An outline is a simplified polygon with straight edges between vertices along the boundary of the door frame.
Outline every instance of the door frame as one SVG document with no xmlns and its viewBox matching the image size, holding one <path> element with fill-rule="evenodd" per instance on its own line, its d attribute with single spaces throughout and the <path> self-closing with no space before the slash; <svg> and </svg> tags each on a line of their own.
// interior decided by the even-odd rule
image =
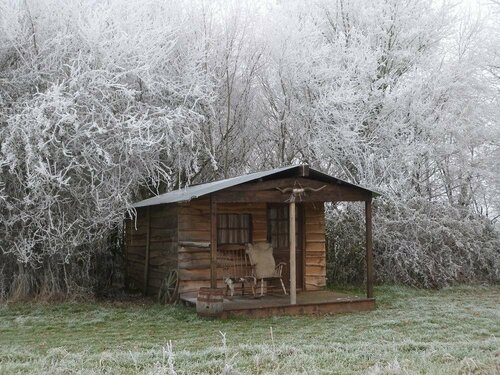
<svg viewBox="0 0 500 375">
<path fill-rule="evenodd" d="M 306 290 L 305 276 L 306 258 L 306 244 L 305 231 L 306 219 L 305 215 L 306 211 L 303 203 L 296 203 L 296 214 L 299 218 L 297 232 L 299 235 L 299 241 L 297 244 L 300 248 L 302 254 L 301 281 L 301 285 L 297 285 L 297 287 L 304 291 Z M 266 229 L 267 235 L 266 237 L 268 242 L 272 243 L 270 229 L 269 213 L 269 209 L 273 207 L 289 207 L 288 203 L 266 203 Z M 289 244 L 288 246 L 288 254 L 290 251 Z M 288 212 L 288 224 L 289 222 L 289 210 Z M 287 261 L 289 267 L 289 261 Z M 289 283 L 289 280 L 286 281 Z M 288 231 L 289 234 L 289 228 Z"/>
</svg>

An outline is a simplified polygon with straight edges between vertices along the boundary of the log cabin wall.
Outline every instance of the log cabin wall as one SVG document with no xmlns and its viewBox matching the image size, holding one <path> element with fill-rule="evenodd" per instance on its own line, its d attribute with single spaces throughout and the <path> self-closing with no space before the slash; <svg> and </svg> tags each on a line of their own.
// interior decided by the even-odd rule
<svg viewBox="0 0 500 375">
<path fill-rule="evenodd" d="M 201 287 L 210 287 L 210 198 L 200 198 L 187 203 L 180 203 L 178 211 L 178 235 L 179 247 L 178 262 L 180 283 L 179 288 L 180 293 L 197 291 Z M 305 249 L 304 256 L 305 260 L 304 279 L 306 290 L 320 290 L 326 285 L 326 261 L 324 203 L 305 203 Z M 227 213 L 248 214 L 252 215 L 252 242 L 267 242 L 267 203 L 218 203 L 217 208 L 217 214 Z M 224 287 L 223 278 L 224 271 L 220 266 L 217 270 L 218 280 L 218 287 Z"/>
<path fill-rule="evenodd" d="M 318 290 L 323 289 L 326 285 L 326 257 L 325 234 L 325 218 L 324 203 L 320 202 L 304 203 L 305 221 L 305 260 L 304 281 L 306 290 Z"/>
<path fill-rule="evenodd" d="M 210 286 L 210 211 L 208 198 L 203 198 L 184 203 L 179 203 L 178 208 L 178 239 L 179 243 L 178 256 L 179 280 L 179 293 L 191 292 L 197 290 L 201 287 L 206 287 Z"/>
<path fill-rule="evenodd" d="M 177 268 L 177 205 L 166 204 L 137 209 L 137 220 L 126 220 L 126 235 L 127 279 L 130 287 L 145 290 L 147 294 L 156 294 L 160 285 L 168 271 Z M 148 266 L 145 268 L 146 260 Z"/>
<path fill-rule="evenodd" d="M 147 214 L 147 208 L 138 208 L 136 219 L 128 219 L 125 221 L 126 247 L 125 247 L 127 283 L 128 288 L 133 289 L 144 289 L 144 275 L 146 248 L 146 241 L 148 229 Z"/>
<path fill-rule="evenodd" d="M 178 211 L 178 233 L 179 249 L 178 262 L 180 283 L 179 288 L 180 293 L 197 291 L 201 287 L 210 287 L 210 198 L 199 198 L 186 203 L 180 203 Z M 265 242 L 267 237 L 266 214 L 266 203 L 219 203 L 217 207 L 217 214 L 233 213 L 238 214 L 250 214 L 252 218 L 252 238 L 254 242 Z M 224 271 L 220 266 L 217 270 L 217 280 L 218 287 L 225 287 L 223 280 Z"/>
</svg>

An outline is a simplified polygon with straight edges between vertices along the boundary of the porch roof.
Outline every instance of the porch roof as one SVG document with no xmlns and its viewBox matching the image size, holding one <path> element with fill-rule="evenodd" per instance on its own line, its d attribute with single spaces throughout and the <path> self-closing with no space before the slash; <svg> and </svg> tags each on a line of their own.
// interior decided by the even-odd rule
<svg viewBox="0 0 500 375">
<path fill-rule="evenodd" d="M 194 185 L 176 190 L 150 198 L 140 201 L 131 206 L 135 208 L 151 206 L 169 203 L 185 202 L 245 183 L 260 180 L 269 180 L 277 178 L 290 177 L 304 177 L 319 181 L 356 188 L 371 193 L 372 197 L 381 195 L 374 191 L 358 185 L 350 183 L 312 168 L 306 165 L 295 165 L 243 175 L 235 177 L 202 184 Z"/>
</svg>

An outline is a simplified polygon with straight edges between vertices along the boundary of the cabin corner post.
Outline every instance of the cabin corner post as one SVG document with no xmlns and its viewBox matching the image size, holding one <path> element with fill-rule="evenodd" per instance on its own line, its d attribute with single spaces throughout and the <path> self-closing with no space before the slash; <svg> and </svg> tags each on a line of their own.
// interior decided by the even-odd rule
<svg viewBox="0 0 500 375">
<path fill-rule="evenodd" d="M 366 221 L 365 219 L 366 229 L 366 264 L 367 286 L 367 298 L 374 298 L 374 276 L 373 253 L 373 245 L 372 222 L 372 200 L 371 198 L 365 201 L 365 213 Z"/>
<path fill-rule="evenodd" d="M 147 220 L 146 237 L 145 259 L 144 264 L 144 279 L 143 283 L 144 287 L 143 292 L 144 294 L 148 294 L 147 293 L 149 274 L 149 263 L 150 243 L 151 223 L 150 206 L 148 206 L 147 209 L 146 216 L 147 214 L 146 222 Z"/>
<path fill-rule="evenodd" d="M 289 229 L 290 239 L 289 241 L 290 245 L 290 304 L 293 305 L 297 304 L 296 297 L 296 209 L 295 196 L 292 194 L 290 201 L 289 208 Z"/>
<path fill-rule="evenodd" d="M 211 253 L 210 258 L 210 284 L 211 288 L 217 288 L 217 204 L 214 198 L 211 195 L 210 200 L 210 249 Z"/>
</svg>

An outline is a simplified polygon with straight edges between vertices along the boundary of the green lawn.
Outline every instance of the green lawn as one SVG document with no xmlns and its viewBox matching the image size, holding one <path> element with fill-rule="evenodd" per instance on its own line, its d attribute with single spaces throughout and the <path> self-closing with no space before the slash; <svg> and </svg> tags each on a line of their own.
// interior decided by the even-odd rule
<svg viewBox="0 0 500 375">
<path fill-rule="evenodd" d="M 73 374 L 106 373 L 191 374 L 199 373 L 282 374 L 300 373 L 315 374 L 337 373 L 402 374 L 455 374 L 459 373 L 500 374 L 500 287 L 457 287 L 436 291 L 428 291 L 390 286 L 376 288 L 378 307 L 374 312 L 317 317 L 279 317 L 257 320 L 206 321 L 198 318 L 192 309 L 181 306 L 98 304 L 67 303 L 61 304 L 18 304 L 0 305 L 0 374 L 27 373 Z M 173 348 L 172 356 L 167 345 L 171 341 Z M 225 334 L 227 345 L 223 345 L 223 337 L 221 333 Z"/>
</svg>

